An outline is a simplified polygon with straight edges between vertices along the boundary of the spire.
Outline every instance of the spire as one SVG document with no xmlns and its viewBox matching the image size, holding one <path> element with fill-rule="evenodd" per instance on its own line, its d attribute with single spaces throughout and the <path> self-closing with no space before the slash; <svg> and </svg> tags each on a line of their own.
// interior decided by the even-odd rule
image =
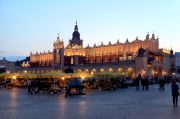
<svg viewBox="0 0 180 119">
<path fill-rule="evenodd" d="M 74 31 L 78 31 L 77 19 L 76 22 L 75 26 Z"/>
<path fill-rule="evenodd" d="M 154 31 L 153 30 L 152 38 L 150 39 L 155 39 Z"/>
<path fill-rule="evenodd" d="M 59 39 L 59 33 L 58 32 L 57 36 L 58 34 L 57 39 Z"/>
<path fill-rule="evenodd" d="M 146 39 L 149 39 L 149 32 L 147 32 Z"/>
<path fill-rule="evenodd" d="M 138 40 L 138 36 L 137 35 L 136 40 Z"/>
<path fill-rule="evenodd" d="M 127 38 L 125 43 L 129 43 L 129 42 L 128 38 Z"/>
</svg>

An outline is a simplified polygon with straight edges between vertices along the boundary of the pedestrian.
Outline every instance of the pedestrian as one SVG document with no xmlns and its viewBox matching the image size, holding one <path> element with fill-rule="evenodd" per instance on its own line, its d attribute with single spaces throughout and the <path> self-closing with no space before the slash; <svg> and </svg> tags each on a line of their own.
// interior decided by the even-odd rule
<svg viewBox="0 0 180 119">
<path fill-rule="evenodd" d="M 42 90 L 40 79 L 38 79 L 37 84 L 37 88 L 38 88 L 36 92 L 37 93 L 39 94 L 40 92 L 40 90 Z"/>
<path fill-rule="evenodd" d="M 31 90 L 32 94 L 35 94 L 36 90 L 35 92 L 35 81 L 33 80 L 31 80 Z"/>
<path fill-rule="evenodd" d="M 28 94 L 32 94 L 32 89 L 31 91 L 32 85 L 31 80 L 30 78 L 27 82 L 28 90 Z"/>
<path fill-rule="evenodd" d="M 140 82 L 141 78 L 141 74 L 139 74 L 138 77 L 137 76 L 135 83 L 136 81 L 136 90 L 139 90 Z"/>
<path fill-rule="evenodd" d="M 141 84 L 143 88 L 144 91 L 145 89 L 145 82 L 146 82 L 145 78 L 143 78 L 142 77 Z"/>
<path fill-rule="evenodd" d="M 176 80 L 173 80 L 172 83 L 171 88 L 173 100 L 173 106 L 176 107 L 177 107 L 178 103 L 179 89 L 179 87 L 177 83 L 176 85 Z"/>
<path fill-rule="evenodd" d="M 165 81 L 161 76 L 159 79 L 159 90 L 164 90 Z"/>
</svg>

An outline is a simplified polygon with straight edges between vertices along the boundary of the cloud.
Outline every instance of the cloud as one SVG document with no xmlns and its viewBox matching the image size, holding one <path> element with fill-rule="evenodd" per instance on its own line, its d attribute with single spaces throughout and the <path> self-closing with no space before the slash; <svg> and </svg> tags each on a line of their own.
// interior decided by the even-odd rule
<svg viewBox="0 0 180 119">
<path fill-rule="evenodd" d="M 6 52 L 4 51 L 0 51 L 0 54 L 6 54 Z"/>
</svg>

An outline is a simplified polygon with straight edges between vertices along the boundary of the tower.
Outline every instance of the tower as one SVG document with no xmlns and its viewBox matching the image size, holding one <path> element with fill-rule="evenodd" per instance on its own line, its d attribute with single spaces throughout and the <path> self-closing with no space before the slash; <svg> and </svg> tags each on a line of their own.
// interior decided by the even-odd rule
<svg viewBox="0 0 180 119">
<path fill-rule="evenodd" d="M 75 24 L 73 35 L 72 33 L 72 38 L 73 39 L 69 40 L 69 44 L 68 47 L 71 48 L 75 46 L 82 47 L 83 47 L 83 40 L 81 40 L 79 31 L 78 30 L 77 20 L 76 22 L 76 26 Z"/>
<path fill-rule="evenodd" d="M 53 68 L 57 69 L 55 68 L 60 69 L 58 68 L 63 69 L 64 65 L 64 43 L 61 39 L 60 41 L 59 35 L 58 33 L 58 36 L 54 43 L 53 44 L 54 49 L 53 50 Z"/>
</svg>

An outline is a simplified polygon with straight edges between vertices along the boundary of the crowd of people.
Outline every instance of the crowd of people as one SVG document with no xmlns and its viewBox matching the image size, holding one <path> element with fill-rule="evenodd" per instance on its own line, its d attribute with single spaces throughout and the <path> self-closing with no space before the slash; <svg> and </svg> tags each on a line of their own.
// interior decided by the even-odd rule
<svg viewBox="0 0 180 119">
<path fill-rule="evenodd" d="M 178 103 L 178 96 L 180 95 L 179 91 L 179 87 L 177 83 L 176 84 L 176 80 L 172 80 L 171 89 L 172 96 L 173 102 L 173 106 L 176 107 L 177 107 Z M 139 74 L 135 81 L 136 83 L 136 90 L 139 90 L 140 84 L 140 82 L 143 88 L 141 89 L 146 90 L 144 89 L 148 90 L 149 85 L 149 81 L 150 82 L 148 77 L 142 78 L 140 74 Z M 159 77 L 158 80 L 159 86 L 159 90 L 160 90 L 164 91 L 165 89 L 165 83 L 169 84 L 169 81 L 171 80 L 161 77 Z"/>
</svg>

